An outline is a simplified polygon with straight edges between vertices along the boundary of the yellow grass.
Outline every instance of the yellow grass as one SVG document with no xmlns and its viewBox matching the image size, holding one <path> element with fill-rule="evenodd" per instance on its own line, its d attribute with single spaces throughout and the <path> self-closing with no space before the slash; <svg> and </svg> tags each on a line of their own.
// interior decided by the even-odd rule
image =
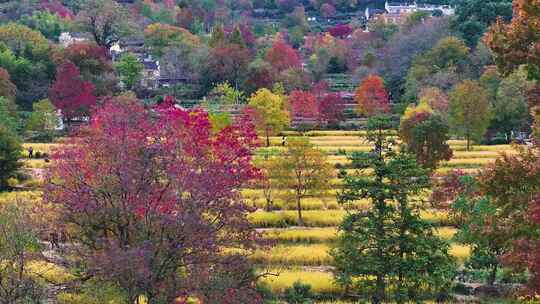
<svg viewBox="0 0 540 304">
<path fill-rule="evenodd" d="M 285 227 L 298 225 L 296 211 L 282 211 L 268 212 L 260 210 L 250 214 L 248 217 L 252 224 L 258 227 L 265 228 L 276 227 Z M 342 221 L 346 213 L 344 210 L 308 210 L 302 212 L 304 223 L 307 227 L 325 227 L 338 226 Z M 447 225 L 451 223 L 447 213 L 435 211 L 421 211 L 421 217 L 425 220 L 441 225 Z"/>
<path fill-rule="evenodd" d="M 26 202 L 34 202 L 40 200 L 42 195 L 42 192 L 38 191 L 15 191 L 13 192 L 1 192 L 0 195 L 0 205 L 8 203 L 13 203 L 21 201 Z"/>
<path fill-rule="evenodd" d="M 322 228 L 300 229 L 274 229 L 268 230 L 263 233 L 264 238 L 267 239 L 282 242 L 299 242 L 318 243 L 335 241 L 337 237 L 337 230 L 334 226 L 330 228 Z"/>
<path fill-rule="evenodd" d="M 459 263 L 462 263 L 466 261 L 469 257 L 471 253 L 471 249 L 469 246 L 456 244 L 452 244 L 450 248 L 449 253 L 457 259 Z"/>
<path fill-rule="evenodd" d="M 42 169 L 47 167 L 50 163 L 46 163 L 43 159 L 23 159 L 22 162 L 23 163 L 23 167 L 33 169 Z"/>
<path fill-rule="evenodd" d="M 325 244 L 312 244 L 310 245 L 278 245 L 268 250 L 255 252 L 251 257 L 252 261 L 259 264 L 276 265 L 293 265 L 316 266 L 328 265 L 333 261 L 329 254 L 330 247 Z"/>
<path fill-rule="evenodd" d="M 327 243 L 336 241 L 338 234 L 337 227 L 326 227 L 324 228 L 318 228 L 274 229 L 268 229 L 263 231 L 263 237 L 266 239 L 280 242 L 299 243 Z M 437 227 L 435 233 L 444 240 L 451 240 L 457 231 L 455 227 Z"/>
<path fill-rule="evenodd" d="M 329 253 L 332 247 L 330 244 L 289 244 L 287 245 L 278 245 L 268 250 L 255 252 L 251 257 L 254 262 L 259 264 L 272 265 L 297 266 L 317 266 L 332 265 L 332 258 Z M 470 256 L 470 248 L 467 246 L 456 244 L 451 244 L 449 253 L 462 263 Z"/>
<path fill-rule="evenodd" d="M 273 274 L 278 272 L 279 276 L 268 276 L 261 279 L 261 282 L 266 283 L 274 293 L 282 294 L 286 288 L 291 287 L 296 281 L 300 281 L 303 283 L 311 285 L 311 290 L 317 294 L 338 294 L 343 291 L 341 288 L 334 284 L 334 280 L 332 274 L 327 272 L 296 270 L 272 270 Z"/>
<path fill-rule="evenodd" d="M 23 156 L 28 157 L 28 153 L 27 148 L 32 147 L 35 154 L 37 152 L 46 153 L 50 154 L 53 150 L 58 148 L 62 146 L 62 144 L 52 143 L 23 143 Z"/>
<path fill-rule="evenodd" d="M 27 271 L 28 275 L 33 277 L 39 280 L 39 279 L 57 284 L 63 284 L 70 281 L 74 279 L 74 276 L 66 271 L 65 269 L 55 264 L 50 263 L 43 261 L 34 261 L 28 264 Z"/>
</svg>

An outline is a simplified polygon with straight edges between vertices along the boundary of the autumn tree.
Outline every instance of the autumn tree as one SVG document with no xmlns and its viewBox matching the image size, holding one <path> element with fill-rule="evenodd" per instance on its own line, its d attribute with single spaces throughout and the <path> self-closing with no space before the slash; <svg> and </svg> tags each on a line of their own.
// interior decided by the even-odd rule
<svg viewBox="0 0 540 304">
<path fill-rule="evenodd" d="M 93 42 L 87 42 L 83 41 L 74 43 L 55 54 L 57 66 L 67 63 L 73 63 L 79 69 L 82 79 L 85 81 L 91 82 L 95 88 L 94 94 L 97 96 L 104 96 L 111 95 L 115 88 L 117 81 L 113 63 L 108 56 L 108 51 L 105 47 L 100 46 Z"/>
<path fill-rule="evenodd" d="M 235 89 L 239 89 L 245 80 L 247 70 L 251 57 L 251 55 L 248 49 L 240 47 L 238 44 L 226 43 L 217 46 L 209 50 L 209 55 L 205 63 L 205 70 L 203 75 L 203 80 L 207 88 L 211 88 L 220 83 L 229 82 Z"/>
<path fill-rule="evenodd" d="M 308 124 L 312 124 L 316 123 L 319 115 L 319 110 L 317 100 L 315 96 L 311 92 L 296 90 L 291 92 L 288 99 L 288 102 L 290 106 L 290 112 L 292 117 L 296 124 L 303 126 Z"/>
<path fill-rule="evenodd" d="M 448 294 L 454 274 L 454 265 L 448 253 L 449 244 L 435 235 L 434 226 L 419 216 L 424 204 L 419 198 L 429 188 L 429 178 L 426 170 L 420 167 L 412 154 L 394 151 L 395 143 L 388 132 L 391 123 L 387 117 L 378 117 L 369 118 L 367 139 L 374 144 L 370 152 L 355 152 L 350 157 L 355 173 L 345 175 L 343 190 L 338 193 L 338 201 L 346 208 L 350 209 L 339 227 L 340 233 L 336 247 L 330 252 L 334 258 L 336 281 L 350 293 L 360 293 L 371 303 L 384 303 L 392 301 L 399 303 L 418 300 L 428 295 L 441 300 Z M 356 201 L 369 199 L 371 203 L 367 210 L 358 211 L 353 208 Z"/>
<path fill-rule="evenodd" d="M 458 134 L 464 136 L 467 141 L 467 150 L 470 150 L 471 141 L 479 141 L 485 134 L 491 118 L 491 111 L 486 90 L 476 81 L 467 80 L 457 85 L 456 85 L 449 95 L 450 101 L 450 109 L 449 116 L 451 128 Z"/>
<path fill-rule="evenodd" d="M 538 45 L 538 38 L 540 35 L 540 14 L 536 8 L 538 4 L 536 0 L 518 0 L 513 7 L 513 16 L 511 24 L 504 24 L 502 20 L 498 20 L 490 29 L 485 38 L 485 42 L 495 54 L 495 61 L 502 74 L 507 75 L 521 65 L 525 65 L 530 79 L 536 80 L 540 80 L 540 61 L 538 60 L 540 52 Z M 538 84 L 530 95 L 530 109 L 535 121 L 535 125 L 533 129 L 540 129 L 540 117 L 539 104 L 536 92 L 540 90 Z"/>
<path fill-rule="evenodd" d="M 520 149 L 517 155 L 504 154 L 496 161 L 485 168 L 478 177 L 478 186 L 481 193 L 491 204 L 493 212 L 491 220 L 488 224 L 493 223 L 498 230 L 498 236 L 508 249 L 504 254 L 501 259 L 504 264 L 512 266 L 517 270 L 528 269 L 531 273 L 528 287 L 531 294 L 540 292 L 538 283 L 540 279 L 539 265 L 540 257 L 539 245 L 540 227 L 538 213 L 538 204 L 540 189 L 540 155 L 536 147 Z M 491 226 L 481 226 L 487 232 Z"/>
<path fill-rule="evenodd" d="M 427 88 L 422 88 L 419 94 L 419 102 L 428 104 L 433 110 L 446 117 L 448 111 L 449 103 L 448 96 L 441 90 L 437 88 L 433 87 L 425 87 Z"/>
<path fill-rule="evenodd" d="M 448 135 L 449 129 L 447 124 L 440 115 L 436 113 L 426 104 L 423 103 L 418 106 L 409 106 L 402 117 L 399 131 L 400 137 L 405 144 L 407 151 L 415 155 L 418 164 L 431 171 L 435 170 L 439 162 L 445 160 L 449 160 L 452 156 L 452 151 L 446 140 L 450 140 Z"/>
<path fill-rule="evenodd" d="M 288 112 L 285 108 L 285 97 L 279 94 L 273 92 L 267 89 L 260 89 L 249 98 L 247 111 L 249 115 L 251 115 L 256 123 L 257 128 L 266 138 L 266 145 L 270 147 L 270 142 L 269 137 L 273 134 L 278 133 L 290 124 L 290 117 Z"/>
<path fill-rule="evenodd" d="M 526 65 L 529 77 L 533 79 L 540 79 L 540 64 L 539 57 L 540 51 L 538 45 L 538 37 L 540 34 L 540 27 L 539 22 L 540 18 L 540 14 L 537 9 L 538 3 L 534 0 L 516 0 L 513 9 L 513 16 L 512 20 L 508 25 L 503 22 L 510 20 L 509 16 L 503 19 L 499 19 L 490 29 L 485 38 L 485 42 L 495 54 L 495 61 L 500 71 L 505 75 L 516 69 L 521 65 Z"/>
<path fill-rule="evenodd" d="M 76 18 L 77 21 L 82 29 L 92 34 L 95 41 L 98 45 L 108 49 L 121 39 L 120 38 L 129 34 L 133 29 L 129 21 L 129 12 L 120 4 L 115 1 L 109 0 L 91 0 L 82 2 L 81 9 Z"/>
<path fill-rule="evenodd" d="M 282 40 L 278 39 L 273 44 L 271 48 L 266 52 L 265 59 L 268 63 L 269 62 L 273 69 L 275 69 L 278 74 L 288 69 L 301 67 L 301 60 L 300 56 L 297 51 L 290 46 Z"/>
<path fill-rule="evenodd" d="M 142 73 L 144 69 L 144 65 L 140 62 L 136 56 L 131 53 L 127 53 L 129 54 L 124 54 L 116 65 L 116 68 L 120 77 L 120 79 L 127 89 L 130 90 L 134 88 L 139 82 L 143 77 Z"/>
<path fill-rule="evenodd" d="M 81 275 L 112 283 L 121 288 L 131 303 L 143 294 L 149 303 L 170 303 L 182 296 L 191 296 L 207 303 L 216 303 L 216 299 L 227 296 L 231 303 L 260 303 L 261 299 L 251 287 L 253 282 L 252 269 L 244 255 L 256 247 L 258 237 L 245 216 L 249 210 L 242 202 L 239 191 L 259 176 L 259 172 L 252 164 L 252 155 L 258 139 L 250 121 L 244 119 L 214 134 L 206 113 L 199 109 L 188 111 L 176 108 L 171 102 L 164 102 L 151 109 L 145 109 L 141 102 L 127 97 L 120 97 L 105 103 L 94 115 L 90 123 L 72 143 L 54 155 L 45 187 L 45 202 L 58 211 L 58 222 L 76 228 L 71 237 L 77 245 L 72 253 Z"/>
<path fill-rule="evenodd" d="M 310 195 L 321 195 L 328 191 L 331 187 L 331 180 L 334 170 L 332 166 L 328 163 L 326 154 L 322 151 L 315 148 L 306 137 L 296 137 L 288 139 L 287 148 L 283 156 L 276 159 L 273 165 L 269 169 L 271 176 L 277 179 L 276 184 L 280 187 L 286 189 L 295 202 L 298 215 L 298 225 L 303 227 L 304 223 L 302 213 L 302 199 Z"/>
<path fill-rule="evenodd" d="M 336 126 L 345 119 L 345 102 L 338 93 L 328 93 L 320 99 L 319 104 L 319 118 L 320 122 L 324 123 L 330 126 Z"/>
<path fill-rule="evenodd" d="M 384 86 L 384 82 L 381 77 L 374 75 L 370 75 L 364 79 L 356 90 L 355 95 L 355 100 L 358 104 L 357 111 L 360 114 L 369 116 L 379 114 L 388 113 L 390 110 L 390 103 L 389 96 Z"/>
<path fill-rule="evenodd" d="M 94 89 L 94 85 L 92 83 L 82 80 L 79 70 L 73 63 L 66 63 L 58 67 L 56 80 L 50 90 L 49 94 L 52 102 L 56 108 L 60 109 L 65 120 L 69 121 L 76 117 L 83 115 L 88 115 L 90 108 L 96 104 L 96 98 L 93 93 Z"/>
</svg>

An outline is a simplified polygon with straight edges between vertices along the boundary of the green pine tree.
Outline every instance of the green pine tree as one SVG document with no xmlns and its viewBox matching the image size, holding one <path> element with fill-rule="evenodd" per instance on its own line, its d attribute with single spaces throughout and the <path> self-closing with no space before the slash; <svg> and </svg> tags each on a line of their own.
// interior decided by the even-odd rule
<svg viewBox="0 0 540 304">
<path fill-rule="evenodd" d="M 418 300 L 424 297 L 443 297 L 448 291 L 454 275 L 454 263 L 448 252 L 449 244 L 434 235 L 434 225 L 420 218 L 420 212 L 425 204 L 419 199 L 429 186 L 429 172 L 417 164 L 414 155 L 394 151 L 396 144 L 388 131 L 391 122 L 385 117 L 374 117 L 369 120 L 368 140 L 374 143 L 374 148 L 369 152 L 358 152 L 353 154 L 351 158 L 353 165 L 357 170 L 356 174 L 345 175 L 344 189 L 338 195 L 339 202 L 347 207 L 359 200 L 366 199 L 371 200 L 371 206 L 367 210 L 357 211 L 352 208 L 340 226 L 340 235 L 338 243 L 331 253 L 335 261 L 337 283 L 345 287 L 348 293 L 365 295 L 373 303 L 392 301 L 399 303 Z"/>
</svg>

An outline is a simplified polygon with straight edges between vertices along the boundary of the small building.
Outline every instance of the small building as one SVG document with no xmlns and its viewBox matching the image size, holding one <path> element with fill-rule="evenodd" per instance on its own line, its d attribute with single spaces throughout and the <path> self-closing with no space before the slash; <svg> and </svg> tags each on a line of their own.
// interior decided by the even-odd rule
<svg viewBox="0 0 540 304">
<path fill-rule="evenodd" d="M 387 0 L 385 3 L 385 10 L 387 14 L 395 15 L 395 16 L 414 13 L 415 12 L 422 11 L 429 12 L 433 14 L 436 11 L 441 11 L 442 15 L 449 16 L 455 14 L 455 8 L 449 5 L 425 4 L 417 4 L 416 2 L 408 3 L 389 3 Z"/>
<path fill-rule="evenodd" d="M 59 37 L 59 42 L 64 48 L 68 47 L 73 44 L 78 42 L 91 41 L 92 37 L 91 38 L 90 34 L 85 33 L 81 33 L 73 32 L 75 33 L 66 32 L 62 32 L 60 36 Z"/>
</svg>

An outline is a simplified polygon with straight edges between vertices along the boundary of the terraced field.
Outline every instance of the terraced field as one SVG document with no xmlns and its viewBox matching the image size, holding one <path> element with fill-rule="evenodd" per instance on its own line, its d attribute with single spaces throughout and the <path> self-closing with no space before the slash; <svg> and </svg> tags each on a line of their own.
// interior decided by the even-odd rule
<svg viewBox="0 0 540 304">
<path fill-rule="evenodd" d="M 280 276 L 271 276 L 263 279 L 272 290 L 279 293 L 298 280 L 311 285 L 314 292 L 322 298 L 330 299 L 340 294 L 342 290 L 334 284 L 331 269 L 332 260 L 328 252 L 337 238 L 337 227 L 346 213 L 337 202 L 335 195 L 341 185 L 340 178 L 333 178 L 334 189 L 324 197 L 310 197 L 302 201 L 303 213 L 305 227 L 298 227 L 294 202 L 287 202 L 283 189 L 275 191 L 274 211 L 269 212 L 261 210 L 266 205 L 261 189 L 246 189 L 242 192 L 247 202 L 260 209 L 250 215 L 251 221 L 261 232 L 265 238 L 274 241 L 276 245 L 269 250 L 256 252 L 252 257 L 261 267 L 275 271 Z M 327 153 L 330 163 L 336 167 L 336 173 L 341 170 L 354 172 L 345 153 L 356 151 L 370 151 L 371 145 L 365 140 L 363 131 L 311 131 L 306 134 L 312 143 Z M 437 171 L 444 172 L 454 169 L 459 169 L 473 173 L 495 160 L 500 153 L 515 153 L 514 149 L 508 145 L 484 146 L 474 146 L 471 151 L 466 151 L 466 141 L 452 140 L 449 143 L 455 153 L 450 161 L 443 163 Z M 439 226 L 437 233 L 443 238 L 451 242 L 451 254 L 460 262 L 466 261 L 470 249 L 451 240 L 456 231 L 446 213 L 428 210 L 421 216 Z M 282 152 L 281 137 L 271 138 L 271 149 Z M 352 207 L 361 209 L 369 205 L 368 201 L 359 201 Z M 290 132 L 287 136 L 295 136 L 295 132 Z"/>
<path fill-rule="evenodd" d="M 332 299 L 338 297 L 342 290 L 334 284 L 331 269 L 332 260 L 328 252 L 337 238 L 337 228 L 346 212 L 337 202 L 336 194 L 341 186 L 341 180 L 337 177 L 332 180 L 334 189 L 324 196 L 306 198 L 302 202 L 305 227 L 298 227 L 294 202 L 287 201 L 284 189 L 275 191 L 274 211 L 264 211 L 265 202 L 262 189 L 243 189 L 242 194 L 247 203 L 259 209 L 249 216 L 251 221 L 266 239 L 274 241 L 276 245 L 270 249 L 257 251 L 252 257 L 261 268 L 280 275 L 262 279 L 275 292 L 280 293 L 298 280 L 311 285 L 314 292 L 321 298 Z M 311 142 L 328 154 L 329 160 L 336 168 L 336 174 L 339 170 L 354 171 L 343 152 L 362 151 L 370 151 L 370 144 L 362 137 L 366 134 L 361 131 L 313 131 L 307 133 Z M 507 145 L 491 146 L 474 146 L 472 151 L 465 151 L 465 141 L 453 140 L 449 142 L 454 152 L 454 157 L 449 161 L 442 164 L 438 171 L 443 172 L 453 169 L 462 169 L 474 173 L 487 164 L 494 161 L 501 152 L 514 153 L 513 147 Z M 428 210 L 421 216 L 439 226 L 437 233 L 443 238 L 451 242 L 456 231 L 446 213 Z M 0 195 L 0 202 L 19 198 L 27 200 L 37 200 L 41 195 L 38 183 L 34 183 L 33 191 L 8 193 Z M 24 159 L 24 166 L 27 171 L 39 174 L 48 164 L 42 159 Z M 464 261 L 469 256 L 469 248 L 452 242 L 451 253 L 459 261 Z M 25 147 L 32 145 L 35 151 L 50 153 L 51 149 L 58 146 L 53 144 L 26 144 Z M 279 151 L 285 149 L 281 146 L 281 137 L 271 138 L 272 149 Z M 369 201 L 359 201 L 354 204 L 353 208 L 362 209 L 369 205 Z M 346 303 L 344 302 L 320 302 L 324 303 Z M 296 135 L 290 132 L 289 136 Z"/>
</svg>

